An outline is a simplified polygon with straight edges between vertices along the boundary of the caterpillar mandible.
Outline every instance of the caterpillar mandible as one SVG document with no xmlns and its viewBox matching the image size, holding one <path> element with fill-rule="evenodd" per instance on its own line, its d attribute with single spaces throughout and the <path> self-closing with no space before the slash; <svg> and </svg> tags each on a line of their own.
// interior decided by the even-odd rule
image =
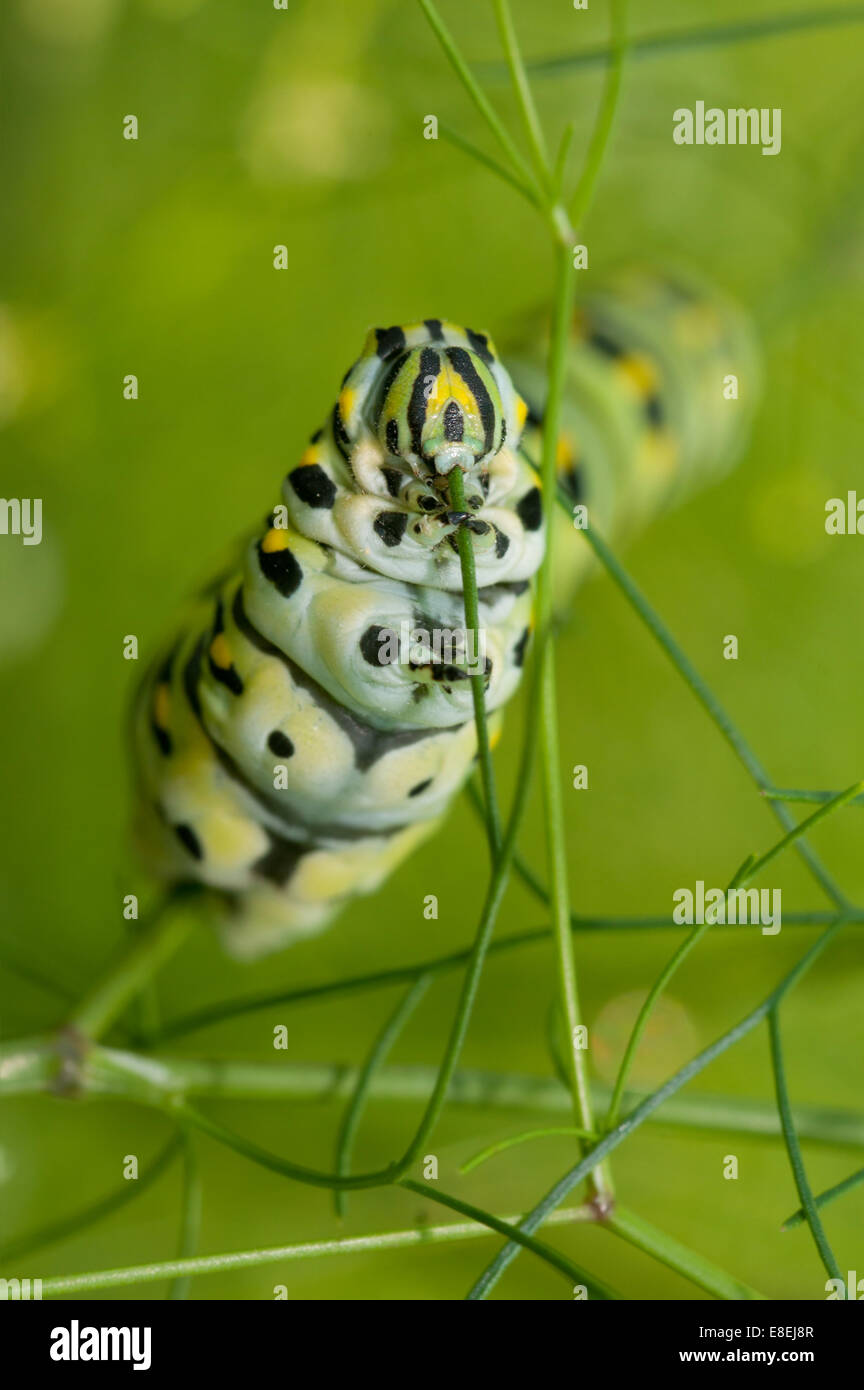
<svg viewBox="0 0 864 1390">
<path fill-rule="evenodd" d="M 373 330 L 344 378 L 334 408 L 282 485 L 281 501 L 247 545 L 236 571 L 209 587 L 188 625 L 145 677 L 133 708 L 139 841 L 150 869 L 166 880 L 206 884 L 219 901 L 219 932 L 232 955 L 253 958 L 323 926 L 353 895 L 372 891 L 438 826 L 473 765 L 476 743 L 469 675 L 481 661 L 493 739 L 499 734 L 500 708 L 518 687 L 530 633 L 533 578 L 543 558 L 547 525 L 537 470 L 543 407 L 542 333 L 532 331 L 513 359 L 517 388 L 488 336 L 441 319 Z M 559 465 L 563 484 L 607 532 L 638 524 L 733 458 L 748 410 L 724 408 L 722 380 L 754 365 L 747 323 L 732 306 L 686 281 L 631 272 L 584 300 L 574 319 Z M 481 634 L 466 634 L 456 532 L 459 527 L 470 532 L 478 578 Z M 559 516 L 558 600 L 565 601 L 583 570 L 587 548 L 575 542 L 566 518 Z M 464 478 L 464 510 L 450 496 L 454 468 Z"/>
</svg>

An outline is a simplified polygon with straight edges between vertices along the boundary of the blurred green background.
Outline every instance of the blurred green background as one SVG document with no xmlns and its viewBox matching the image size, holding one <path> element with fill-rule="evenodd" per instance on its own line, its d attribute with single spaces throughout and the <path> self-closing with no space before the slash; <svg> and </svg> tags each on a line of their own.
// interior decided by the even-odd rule
<svg viewBox="0 0 864 1390">
<path fill-rule="evenodd" d="M 130 858 L 124 712 L 139 669 L 122 660 L 122 637 L 134 632 L 149 659 L 182 599 L 220 563 L 227 544 L 272 503 L 282 476 L 322 418 L 369 325 L 441 314 L 505 335 L 511 320 L 548 298 L 551 266 L 544 231 L 527 206 L 445 143 L 421 138 L 426 113 L 485 141 L 416 6 L 403 0 L 289 0 L 287 12 L 238 0 L 8 0 L 0 19 L 6 61 L 0 369 L 2 495 L 44 498 L 44 542 L 38 548 L 0 537 L 0 737 L 5 811 L 0 850 L 0 896 L 5 941 L 74 991 L 82 989 L 122 939 L 121 896 L 142 884 Z M 779 786 L 842 787 L 864 772 L 861 616 L 863 538 L 825 536 L 824 503 L 861 483 L 861 28 L 847 27 L 634 59 L 626 75 L 620 118 L 587 232 L 593 274 L 620 260 L 690 264 L 742 299 L 757 320 L 766 360 L 765 398 L 750 451 L 726 482 L 655 526 L 628 551 L 627 563 L 755 746 Z M 726 882 L 745 855 L 773 843 L 777 825 L 710 723 L 609 582 L 597 579 L 581 590 L 559 648 L 564 769 L 587 763 L 591 789 L 567 798 L 573 901 L 579 913 L 662 913 L 679 885 Z M 806 1230 L 778 1230 L 797 1202 L 782 1144 L 645 1127 L 614 1156 L 619 1193 L 633 1208 L 775 1298 L 823 1298 L 824 1277 Z M 442 836 L 374 898 L 358 902 L 326 935 L 252 967 L 232 964 L 200 930 L 160 980 L 167 1014 L 225 997 L 404 963 L 462 947 L 472 935 L 488 869 L 483 833 L 463 799 Z M 129 1105 L 32 1100 L 3 1105 L 0 1180 L 4 1237 L 66 1212 L 120 1185 L 124 1154 L 151 1162 L 169 1133 L 161 1116 Z M 446 1220 L 440 1209 L 393 1190 L 356 1195 L 340 1229 L 327 1193 L 285 1182 L 203 1140 L 204 1253 Z M 670 1005 L 640 1057 L 639 1081 L 658 1082 L 757 1002 L 815 936 L 790 927 L 774 938 L 735 930 L 708 937 L 673 982 Z M 861 1107 L 863 939 L 850 928 L 785 1006 L 784 1032 L 793 1101 Z M 195 1298 L 271 1298 L 276 1283 L 298 1298 L 461 1298 L 495 1245 L 486 1239 L 448 1248 L 267 1267 L 195 1281 Z M 357 1063 L 396 999 L 383 992 L 247 1017 L 177 1043 L 188 1055 Z M 544 1140 L 500 1157 L 463 1181 L 456 1167 L 485 1143 L 537 1122 L 526 1113 L 449 1108 L 432 1141 L 443 1187 L 500 1213 L 528 1207 L 573 1160 L 572 1140 Z M 469 1067 L 549 1075 L 543 1025 L 556 985 L 549 946 L 490 960 L 462 1060 Z M 179 1168 L 115 1218 L 6 1272 L 39 1276 L 171 1257 L 178 1237 Z M 614 1062 L 622 1043 L 622 997 L 646 990 L 679 937 L 631 932 L 577 939 L 585 1014 Z M 298 1161 L 330 1168 L 339 1106 L 211 1104 L 220 1120 Z M 679 149 L 671 140 L 671 111 L 697 102 L 783 108 L 783 153 L 769 160 L 752 148 Z M 553 1240 L 629 1297 L 698 1298 L 692 1285 L 603 1233 L 573 1227 Z M 607 4 L 576 13 L 566 0 L 512 0 L 528 56 L 573 51 L 605 40 Z M 751 0 L 633 0 L 633 33 L 755 17 Z M 760 1030 L 700 1077 L 701 1090 L 771 1099 L 767 1038 Z M 537 86 L 554 137 L 572 116 L 584 151 L 602 82 L 594 67 Z M 438 980 L 396 1049 L 394 1062 L 433 1064 L 441 1055 L 458 981 Z M 354 1161 L 366 1168 L 395 1156 L 417 1120 L 418 1107 L 380 1101 L 366 1117 Z M 859 811 L 837 816 L 813 839 L 852 896 L 864 893 Z M 58 1021 L 56 1001 L 3 972 L 2 1031 L 9 1038 Z M 825 1212 L 841 1268 L 863 1271 L 864 1189 Z M 498 57 L 489 6 L 441 3 L 472 60 Z M 524 1254 L 499 1288 L 510 1299 L 569 1297 L 556 1274 Z M 773 875 L 788 910 L 828 905 L 793 855 Z M 856 1153 L 809 1144 L 805 1152 L 816 1191 L 860 1165 Z M 514 885 L 499 930 L 543 924 L 539 906 Z M 497 760 L 505 792 L 511 787 L 521 710 L 513 707 Z M 521 848 L 543 869 L 540 804 L 530 806 Z M 289 1052 L 273 1054 L 272 1028 L 288 1024 Z M 739 1181 L 722 1181 L 724 1154 L 740 1156 Z M 722 660 L 724 634 L 739 635 L 740 660 Z M 423 920 L 422 897 L 439 895 L 439 921 Z M 139 376 L 140 399 L 123 401 L 125 374 Z M 122 119 L 138 115 L 139 141 L 122 139 Z M 165 1288 L 149 1284 L 114 1296 L 161 1297 Z M 275 244 L 288 245 L 290 269 L 273 270 Z M 785 12 L 786 4 L 760 0 L 759 17 Z"/>
</svg>

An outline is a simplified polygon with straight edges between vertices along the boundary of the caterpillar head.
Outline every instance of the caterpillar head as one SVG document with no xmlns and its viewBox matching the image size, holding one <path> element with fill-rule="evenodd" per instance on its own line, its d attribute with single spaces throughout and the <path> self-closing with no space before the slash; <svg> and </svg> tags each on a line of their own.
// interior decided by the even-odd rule
<svg viewBox="0 0 864 1390">
<path fill-rule="evenodd" d="M 448 476 L 458 467 L 467 478 L 479 478 L 502 447 L 507 435 L 505 412 L 497 382 L 480 354 L 462 346 L 427 345 L 409 349 L 398 359 L 385 380 L 374 423 L 379 442 L 388 454 L 405 462 L 418 479 L 446 493 Z"/>
</svg>

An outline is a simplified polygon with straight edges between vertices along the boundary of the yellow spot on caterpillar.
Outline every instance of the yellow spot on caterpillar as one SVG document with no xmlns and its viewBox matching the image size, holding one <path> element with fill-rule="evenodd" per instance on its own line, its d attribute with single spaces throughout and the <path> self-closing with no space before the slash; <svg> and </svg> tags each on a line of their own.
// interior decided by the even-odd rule
<svg viewBox="0 0 864 1390">
<path fill-rule="evenodd" d="M 344 422 L 347 424 L 353 412 L 356 400 L 356 389 L 347 386 L 340 392 L 338 408 Z"/>
<path fill-rule="evenodd" d="M 659 374 L 655 365 L 650 358 L 640 354 L 631 354 L 620 358 L 616 364 L 619 372 L 623 377 L 625 381 L 634 387 L 640 396 L 648 397 L 653 394 L 659 384 Z"/>
<path fill-rule="evenodd" d="M 376 330 L 372 327 L 369 331 L 364 341 L 360 359 L 354 365 L 352 369 L 352 373 L 363 359 L 372 358 L 377 357 L 377 350 L 378 340 Z"/>
<path fill-rule="evenodd" d="M 450 368 L 449 363 L 437 378 L 435 389 L 436 405 L 441 404 L 448 398 L 453 398 L 463 409 L 468 417 L 479 417 L 479 409 L 476 398 L 473 393 L 458 373 Z"/>
<path fill-rule="evenodd" d="M 462 378 L 448 363 L 435 375 L 434 382 L 424 381 L 425 410 L 427 418 L 436 415 L 450 399 L 455 400 L 463 410 L 467 422 L 479 422 L 479 406 L 475 395 Z"/>
<path fill-rule="evenodd" d="M 528 414 L 528 405 L 521 397 L 517 395 L 515 401 L 515 412 L 517 425 L 519 433 L 523 430 Z"/>
<path fill-rule="evenodd" d="M 559 437 L 556 450 L 556 468 L 559 470 L 564 470 L 575 461 L 576 454 L 572 438 L 566 434 L 561 434 Z"/>
<path fill-rule="evenodd" d="M 300 465 L 311 465 L 317 463 L 320 457 L 319 449 L 317 445 L 310 445 L 303 454 L 300 460 Z"/>
<path fill-rule="evenodd" d="M 212 641 L 210 647 L 210 655 L 214 663 L 221 669 L 227 669 L 231 667 L 232 663 L 232 654 L 224 633 L 220 633 Z"/>
<path fill-rule="evenodd" d="M 266 553 L 273 553 L 287 548 L 288 544 L 287 534 L 285 528 L 272 528 L 265 535 L 261 543 L 261 549 Z"/>
<path fill-rule="evenodd" d="M 167 683 L 160 683 L 155 687 L 153 705 L 153 719 L 157 726 L 163 730 L 167 729 L 170 719 L 171 702 L 170 687 Z"/>
<path fill-rule="evenodd" d="M 669 430 L 657 433 L 648 433 L 643 436 L 638 447 L 636 458 L 636 470 L 641 476 L 667 479 L 672 476 L 679 462 L 679 443 Z"/>
</svg>

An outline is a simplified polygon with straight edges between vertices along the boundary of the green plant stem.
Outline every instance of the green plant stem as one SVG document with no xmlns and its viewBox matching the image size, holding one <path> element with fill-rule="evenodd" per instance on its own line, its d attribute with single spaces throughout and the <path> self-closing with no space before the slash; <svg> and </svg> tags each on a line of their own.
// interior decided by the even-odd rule
<svg viewBox="0 0 864 1390">
<path fill-rule="evenodd" d="M 424 1112 L 414 1137 L 400 1160 L 388 1170 L 388 1178 L 393 1181 L 405 1175 L 422 1150 L 436 1123 L 446 1098 L 462 1050 L 498 911 L 507 886 L 511 861 L 525 808 L 537 741 L 537 727 L 529 704 L 524 726 L 522 747 L 515 791 L 501 849 L 494 862 L 475 939 L 467 958 L 465 974 L 456 1011 L 441 1065 Z"/>
<path fill-rule="evenodd" d="M 583 1031 L 571 931 L 565 830 L 561 787 L 553 642 L 550 638 L 553 598 L 554 525 L 548 525 L 546 551 L 538 576 L 536 608 L 537 644 L 535 659 L 539 664 L 539 698 L 537 717 L 539 721 L 543 792 L 547 831 L 547 863 L 559 993 L 567 1037 L 567 1061 L 573 1100 L 574 1126 L 582 1132 L 595 1130 L 587 1072 L 587 1051 L 580 1045 Z M 542 454 L 542 495 L 548 499 L 556 497 L 556 460 L 574 291 L 570 251 L 562 246 L 556 250 L 556 282 L 548 364 L 548 390 L 544 415 Z M 589 1179 L 589 1192 L 607 1204 L 612 1185 L 608 1173 L 600 1170 Z"/>
<path fill-rule="evenodd" d="M 839 1279 L 845 1289 L 838 1265 L 821 1223 L 807 1176 L 796 1131 L 787 1089 L 778 1011 L 775 1005 L 768 1013 L 768 1022 L 778 1110 L 782 1125 L 784 1138 L 797 1192 L 816 1247 L 825 1268 L 831 1278 Z"/>
<path fill-rule="evenodd" d="M 0 1267 L 10 1270 L 11 1263 L 44 1247 L 57 1244 L 76 1235 L 112 1215 L 142 1195 L 168 1168 L 180 1150 L 182 1141 L 179 1133 L 175 1133 L 153 1161 L 139 1176 L 137 1181 L 124 1181 L 122 1185 L 105 1197 L 70 1215 L 27 1232 L 0 1246 Z"/>
<path fill-rule="evenodd" d="M 422 9 L 457 76 L 509 160 L 514 175 L 506 181 L 516 184 L 520 192 L 526 193 L 530 200 L 541 213 L 555 242 L 564 246 L 571 246 L 573 234 L 565 209 L 553 200 L 551 192 L 551 176 L 546 169 L 535 177 L 529 164 L 524 160 L 512 138 L 466 64 L 432 0 L 418 0 Z M 500 175 L 502 171 L 496 163 L 477 151 L 481 163 Z M 474 147 L 467 140 L 461 139 L 457 141 L 466 153 L 475 153 Z"/>
<path fill-rule="evenodd" d="M 65 1003 L 73 1003 L 77 997 L 73 991 L 43 974 L 41 970 L 27 961 L 20 958 L 11 946 L 5 942 L 0 942 L 0 967 L 12 973 L 41 991 L 51 995 Z"/>
<path fill-rule="evenodd" d="M 561 1008 L 567 1034 L 567 1061 L 571 1081 L 575 1128 L 593 1133 L 594 1124 L 581 1017 L 576 966 L 571 931 L 564 812 L 561 789 L 554 651 L 552 639 L 554 538 L 551 512 L 557 493 L 557 453 L 575 289 L 571 259 L 573 250 L 566 235 L 555 248 L 555 286 L 547 369 L 547 389 L 542 432 L 541 465 L 542 494 L 549 513 L 545 551 L 537 582 L 537 613 L 542 775 L 547 832 L 547 866 Z M 626 0 L 612 0 L 614 58 L 607 77 L 599 112 L 570 213 L 577 230 L 587 213 L 608 143 L 619 98 L 626 27 Z M 502 4 L 499 17 L 517 96 L 524 102 L 523 116 L 529 128 L 537 119 L 509 15 Z M 604 1165 L 588 1176 L 588 1191 L 601 1210 L 609 1208 L 613 1191 L 611 1175 Z M 555 176 L 547 175 L 547 186 L 553 188 Z M 580 1141 L 583 1154 L 587 1146 L 584 1139 Z M 545 149 L 541 156 L 545 168 Z"/>
<path fill-rule="evenodd" d="M 95 1077 L 87 1093 L 109 1095 L 169 1108 L 179 1095 L 197 1095 L 250 1100 L 280 1097 L 298 1100 L 327 1100 L 350 1095 L 357 1085 L 358 1074 L 337 1066 L 305 1064 L 287 1068 L 270 1064 L 203 1062 L 192 1059 L 150 1060 L 95 1047 L 91 1061 Z M 716 1096 L 667 1098 L 661 1114 L 645 1116 L 667 1126 L 764 1137 L 778 1137 L 782 1130 L 775 1109 L 759 1102 Z M 547 1079 L 468 1073 L 456 1073 L 450 1099 L 455 1103 L 487 1109 L 492 1106 L 565 1114 L 570 1104 L 566 1089 Z M 864 1115 L 802 1105 L 791 1112 L 800 1137 L 832 1145 L 864 1147 Z M 18 1239 L 1 1252 L 5 1262 L 42 1245 L 67 1237 L 129 1201 L 135 1194 L 128 1186 L 82 1213 Z M 426 1098 L 436 1075 L 433 1068 L 389 1068 L 376 1074 L 369 1090 L 378 1099 L 409 1101 Z M 140 1193 L 164 1168 L 178 1149 L 176 1137 L 134 1188 Z M 596 1099 L 601 1105 L 608 1096 L 608 1088 L 596 1087 Z M 150 1068 L 148 1086 L 142 1089 L 141 1072 Z"/>
<path fill-rule="evenodd" d="M 628 1078 L 647 1024 L 659 998 L 665 991 L 670 981 L 684 961 L 709 929 L 710 923 L 706 922 L 697 925 L 688 937 L 681 943 L 654 982 L 639 1011 L 628 1040 L 617 1074 L 607 1114 L 603 1123 L 604 1132 L 612 1131 L 617 1127 Z"/>
<path fill-rule="evenodd" d="M 451 35 L 432 0 L 419 0 L 420 5 L 448 60 L 509 161 L 525 183 L 531 186 L 532 182 L 531 172 L 504 125 L 463 59 Z"/>
<path fill-rule="evenodd" d="M 508 0 L 493 0 L 493 6 L 513 88 L 529 148 L 537 182 L 549 195 L 553 197 L 553 186 L 549 171 L 545 139 L 520 51 Z"/>
<path fill-rule="evenodd" d="M 425 1184 L 409 1179 L 402 1179 L 399 1184 L 416 1195 L 427 1198 L 487 1227 L 495 1232 L 509 1237 L 539 1257 L 566 1277 L 572 1283 L 585 1284 L 592 1298 L 603 1300 L 616 1299 L 618 1295 L 555 1249 L 531 1237 L 526 1238 L 518 1227 L 438 1189 L 430 1182 Z"/>
<path fill-rule="evenodd" d="M 828 790 L 808 790 L 764 788 L 761 793 L 766 799 L 794 803 L 819 804 L 828 803 L 838 795 L 838 791 Z M 852 804 L 864 805 L 864 795 L 854 798 Z"/>
<path fill-rule="evenodd" d="M 559 1002 L 556 995 L 551 1001 L 546 1012 L 544 1032 L 548 1055 L 553 1067 L 554 1075 L 567 1092 L 571 1091 L 570 1081 L 565 1062 L 561 1054 L 558 1023 L 559 1015 Z"/>
<path fill-rule="evenodd" d="M 170 1111 L 177 1098 L 191 1097 L 242 1100 L 342 1101 L 350 1099 L 358 1083 L 359 1069 L 331 1063 L 282 1064 L 189 1058 L 155 1058 L 94 1045 L 83 1062 L 79 1092 L 84 1096 L 117 1098 Z M 552 1078 L 464 1070 L 455 1072 L 448 1099 L 459 1106 L 566 1116 L 573 1105 L 567 1087 Z M 711 1095 L 671 1096 L 664 1101 L 660 1124 L 709 1132 L 728 1130 L 757 1137 L 777 1137 L 783 1132 L 774 1106 L 753 1099 Z M 807 1139 L 838 1146 L 864 1148 L 864 1113 L 803 1105 L 795 1108 L 796 1129 Z M 377 1071 L 369 1086 L 370 1099 L 413 1104 L 427 1100 L 438 1072 L 434 1066 L 390 1066 Z M 49 1090 L 56 1061 L 50 1038 L 31 1053 L 39 1058 L 39 1068 L 31 1071 L 28 1085 L 16 1087 L 16 1094 L 32 1094 Z M 17 1064 L 17 1044 L 9 1044 L 0 1049 L 0 1076 Z M 596 1104 L 608 1104 L 611 1088 L 595 1083 L 593 1093 Z M 633 1091 L 627 1098 L 635 1105 L 648 1097 L 644 1091 Z"/>
<path fill-rule="evenodd" d="M 402 1165 L 395 1162 L 383 1168 L 355 1174 L 341 1174 L 300 1164 L 264 1148 L 234 1131 L 220 1124 L 184 1101 L 177 1099 L 174 1103 L 173 1112 L 175 1116 L 234 1152 L 265 1169 L 303 1184 L 328 1190 L 363 1190 L 386 1185 L 397 1180 L 401 1173 Z"/>
<path fill-rule="evenodd" d="M 530 717 L 530 707 L 525 722 L 522 750 L 516 788 L 500 853 L 494 863 L 477 933 L 467 964 L 461 994 L 442 1065 L 419 1128 L 400 1165 L 401 1172 L 405 1172 L 421 1151 L 436 1122 L 445 1099 L 462 1049 L 498 910 L 506 890 L 512 856 L 526 802 L 536 742 L 536 722 Z"/>
<path fill-rule="evenodd" d="M 575 123 L 572 119 L 565 126 L 561 136 L 556 156 L 553 172 L 553 192 L 556 200 L 561 198 L 565 179 L 568 159 L 575 135 Z"/>
<path fill-rule="evenodd" d="M 741 882 L 748 882 L 782 852 L 834 811 L 853 802 L 860 797 L 864 788 L 864 781 L 859 781 L 842 791 L 833 795 L 829 801 L 823 804 L 802 822 L 791 827 L 783 838 L 778 841 L 762 856 L 753 862 Z"/>
<path fill-rule="evenodd" d="M 488 1237 L 491 1231 L 488 1225 L 472 1221 L 422 1227 L 335 1240 L 264 1248 L 143 1264 L 84 1273 L 51 1277 L 42 1281 L 42 1291 L 45 1298 L 66 1297 L 102 1290 L 181 1277 L 198 1276 L 339 1255 L 355 1255 L 370 1252 L 419 1248 Z M 564 1226 L 582 1218 L 578 1208 L 553 1213 L 551 1224 Z M 512 1226 L 520 1219 L 515 1215 L 501 1219 Z"/>
<path fill-rule="evenodd" d="M 791 35 L 809 30 L 864 23 L 864 4 L 846 4 L 818 12 L 802 11 L 741 22 L 664 31 L 632 38 L 630 45 L 630 56 L 634 58 L 651 58 L 674 52 L 687 52 L 696 49 L 742 43 Z M 528 62 L 527 69 L 531 77 L 551 78 L 583 69 L 606 65 L 614 59 L 615 46 L 605 44 L 586 48 L 571 54 L 558 54 Z M 506 69 L 502 63 L 483 65 L 484 76 L 505 78 Z"/>
<path fill-rule="evenodd" d="M 573 913 L 570 918 L 572 931 L 637 929 L 644 930 L 664 928 L 680 930 L 682 924 L 665 915 L 617 916 L 586 917 Z M 546 906 L 549 902 L 548 891 L 538 877 L 518 854 L 513 855 L 513 868 L 515 873 L 529 890 Z M 784 913 L 783 926 L 817 926 L 828 925 L 836 918 L 836 911 Z M 784 799 L 797 800 L 824 804 L 843 793 L 828 792 L 824 793 L 800 794 Z M 481 817 L 484 813 L 482 800 L 473 783 L 469 782 L 466 788 L 470 802 Z M 844 909 L 851 924 L 861 925 L 864 920 L 864 911 L 852 905 L 847 905 Z M 505 949 L 511 938 L 502 938 L 492 949 Z M 729 922 L 716 923 L 716 929 L 723 930 L 737 925 Z M 849 805 L 862 804 L 862 798 L 853 798 Z"/>
<path fill-rule="evenodd" d="M 170 889 L 148 916 L 140 931 L 121 953 L 116 963 L 86 995 L 71 1015 L 68 1027 L 84 1037 L 95 1039 L 102 1036 L 134 997 L 151 981 L 160 967 L 175 954 L 192 929 L 188 916 L 171 911 L 192 893 L 193 889 Z"/>
<path fill-rule="evenodd" d="M 861 1168 L 840 1182 L 813 1198 L 815 1207 L 819 1208 L 835 1200 L 844 1194 L 860 1185 L 864 1180 L 864 1168 Z M 782 1230 L 790 1230 L 803 1223 L 807 1219 L 804 1207 L 800 1207 L 783 1223 Z M 792 1127 L 798 1134 L 802 1133 L 799 1115 L 793 1109 L 792 1114 Z"/>
<path fill-rule="evenodd" d="M 527 1142 L 542 1138 L 559 1137 L 577 1137 L 596 1142 L 596 1134 L 569 1126 L 558 1126 L 532 1130 L 512 1135 L 481 1150 L 460 1167 L 460 1173 L 467 1174 L 491 1158 Z M 585 1206 L 586 1220 L 597 1220 L 597 1214 L 593 1207 Z"/>
<path fill-rule="evenodd" d="M 94 1047 L 93 1086 L 85 1075 L 85 1092 L 166 1107 L 177 1094 L 250 1101 L 276 1099 L 300 1102 L 322 1102 L 349 1099 L 356 1090 L 359 1072 L 332 1064 L 279 1064 L 163 1059 L 146 1063 L 152 1070 L 149 1093 L 140 1093 L 141 1058 Z M 671 1096 L 648 1121 L 667 1128 L 775 1139 L 783 1135 L 775 1106 L 744 1098 L 691 1094 Z M 449 1097 L 451 1104 L 483 1110 L 495 1109 L 565 1116 L 572 1105 L 567 1088 L 547 1078 L 465 1071 L 455 1073 Z M 175 1135 L 134 1185 L 128 1183 L 78 1213 L 15 1238 L 0 1249 L 1 1266 L 10 1274 L 10 1262 L 42 1247 L 67 1239 L 133 1201 L 163 1173 L 180 1149 L 180 1135 Z M 797 1105 L 791 1113 L 799 1138 L 832 1146 L 864 1149 L 864 1113 Z M 426 1099 L 435 1080 L 434 1067 L 388 1067 L 375 1073 L 368 1094 L 376 1100 L 410 1104 Z M 574 1208 L 566 1219 L 597 1219 L 595 1208 Z M 595 1103 L 602 1106 L 610 1099 L 608 1087 L 594 1086 Z M 817 1206 L 853 1184 L 851 1179 L 816 1199 Z M 0 1071 L 6 1063 L 0 1056 Z"/>
<path fill-rule="evenodd" d="M 610 1231 L 680 1274 L 718 1299 L 729 1300 L 762 1300 L 764 1296 L 749 1285 L 739 1280 L 626 1208 L 617 1205 L 605 1224 Z"/>
<path fill-rule="evenodd" d="M 604 567 L 668 657 L 761 791 L 771 787 L 771 782 L 761 764 L 732 721 L 664 624 L 593 526 L 580 533 L 595 552 Z M 845 911 L 849 906 L 846 898 L 809 845 L 802 841 L 795 846 L 816 880 L 835 905 Z M 770 808 L 785 830 L 794 830 L 795 820 L 782 803 L 772 802 Z M 570 503 L 562 498 L 562 504 L 570 517 Z"/>
<path fill-rule="evenodd" d="M 614 1129 L 618 1122 L 626 1082 L 647 1024 L 659 998 L 682 963 L 713 924 L 706 921 L 697 925 L 694 930 L 677 949 L 653 985 L 640 1010 L 629 1039 L 618 1072 L 608 1113 L 604 1125 L 605 1130 Z M 839 794 L 829 803 L 819 808 L 785 835 L 758 859 L 750 855 L 732 879 L 726 892 L 745 886 L 765 867 L 823 819 L 848 803 L 859 794 L 862 784 L 858 783 Z"/>
<path fill-rule="evenodd" d="M 400 1001 L 392 1015 L 387 1019 L 358 1075 L 357 1081 L 337 1137 L 335 1171 L 341 1175 L 349 1172 L 353 1144 L 374 1079 L 410 1017 L 426 992 L 433 976 L 425 975 L 418 978 Z M 333 1196 L 337 1216 L 345 1218 L 347 1210 L 347 1195 L 338 1189 Z"/>
<path fill-rule="evenodd" d="M 133 1025 L 135 1038 L 145 1045 L 157 1035 L 161 1026 L 162 1014 L 158 990 L 155 978 L 150 978 L 141 988 L 134 1002 L 135 1016 L 137 1022 Z M 147 925 L 134 921 L 126 923 L 129 929 L 129 940 L 133 943 Z"/>
<path fill-rule="evenodd" d="M 759 1025 L 792 987 L 799 982 L 845 925 L 845 918 L 842 914 L 798 961 L 766 999 L 719 1038 L 682 1067 L 660 1087 L 644 1099 L 578 1163 L 565 1174 L 527 1215 L 520 1225 L 531 1234 L 542 1225 L 545 1219 L 587 1175 L 595 1165 L 609 1154 L 671 1096 L 718 1057 Z M 481 1274 L 472 1291 L 472 1298 L 485 1298 L 518 1253 L 518 1247 L 508 1244 Z"/>
<path fill-rule="evenodd" d="M 611 56 L 600 104 L 592 133 L 586 158 L 571 204 L 571 215 L 574 227 L 579 231 L 593 199 L 599 174 L 616 115 L 620 93 L 626 45 L 627 0 L 611 0 L 612 14 Z"/>
<path fill-rule="evenodd" d="M 181 1226 L 177 1259 L 182 1260 L 191 1258 L 197 1250 L 200 1233 L 202 1206 L 202 1186 L 193 1142 L 189 1133 L 183 1133 L 183 1180 Z M 189 1276 L 181 1276 L 174 1280 L 169 1291 L 169 1298 L 174 1301 L 183 1301 L 188 1298 L 191 1281 Z"/>
<path fill-rule="evenodd" d="M 475 145 L 460 133 L 445 123 L 439 121 L 438 133 L 463 153 L 474 159 L 513 188 L 537 210 L 543 212 L 543 205 L 533 187 L 525 183 L 507 168 Z"/>
<path fill-rule="evenodd" d="M 485 804 L 485 817 L 493 862 L 501 854 L 502 832 L 489 737 L 485 696 L 486 674 L 481 671 L 470 676 L 475 723 L 477 732 L 478 754 Z M 456 535 L 462 573 L 464 610 L 467 633 L 473 634 L 475 657 L 478 653 L 480 632 L 479 601 L 475 559 L 471 535 L 465 526 L 459 526 Z M 449 477 L 450 499 L 454 510 L 466 511 L 464 478 L 460 468 L 454 468 Z"/>
<path fill-rule="evenodd" d="M 410 982 L 423 973 L 445 973 L 462 967 L 470 957 L 470 947 L 460 951 L 414 963 L 356 976 L 231 1000 L 182 1015 L 165 1024 L 157 1038 L 151 1040 L 152 1045 L 159 1045 L 233 1018 L 268 1009 L 329 1000 Z M 571 915 L 571 929 L 575 932 L 668 930 L 679 933 L 682 926 L 664 913 L 653 916 L 630 916 L 612 917 Z M 490 943 L 489 954 L 495 954 L 541 943 L 552 935 L 551 927 L 537 927 L 500 938 Z M 814 911 L 798 913 L 784 913 L 783 927 L 816 927 L 830 925 L 837 917 L 836 911 Z M 847 909 L 849 923 L 864 926 L 864 910 Z M 723 923 L 716 926 L 721 931 L 733 929 L 733 924 Z M 548 903 L 548 896 L 543 888 L 542 897 Z"/>
</svg>

